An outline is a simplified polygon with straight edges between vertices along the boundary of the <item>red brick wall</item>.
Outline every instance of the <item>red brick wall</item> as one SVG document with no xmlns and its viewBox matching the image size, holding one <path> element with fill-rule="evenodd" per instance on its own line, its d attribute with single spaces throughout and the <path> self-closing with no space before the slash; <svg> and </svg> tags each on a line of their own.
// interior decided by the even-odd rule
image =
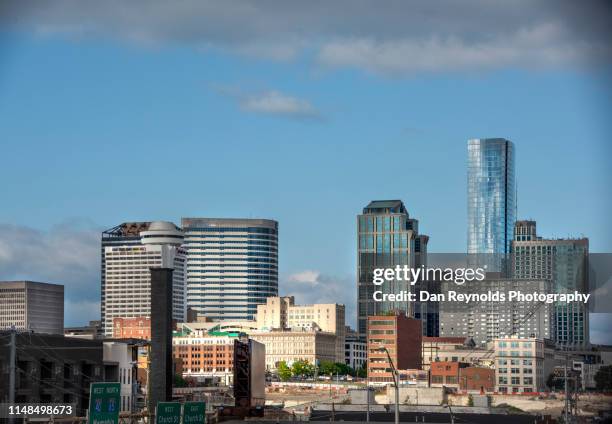
<svg viewBox="0 0 612 424">
<path fill-rule="evenodd" d="M 404 315 L 399 315 L 397 320 L 398 344 L 398 360 L 395 366 L 399 369 L 422 369 L 422 364 L 421 350 L 422 342 L 422 324 L 420 320 L 408 318 Z"/>
<path fill-rule="evenodd" d="M 432 362 L 430 369 L 430 380 L 432 385 L 459 385 L 459 371 L 460 363 L 447 361 L 443 361 L 441 362 Z"/>
<path fill-rule="evenodd" d="M 133 338 L 151 340 L 151 323 L 149 318 L 141 317 L 136 318 L 114 318 L 113 323 L 113 338 L 123 339 L 128 338 Z"/>
<path fill-rule="evenodd" d="M 368 316 L 368 353 L 370 359 L 384 361 L 385 364 L 368 362 L 368 371 L 371 381 L 392 381 L 392 376 L 390 372 L 374 372 L 372 369 L 391 368 L 388 364 L 386 353 L 378 351 L 381 344 L 388 349 L 391 358 L 395 367 L 400 370 L 411 369 L 422 369 L 421 356 L 422 328 L 421 321 L 406 317 L 403 313 L 398 315 Z"/>
<path fill-rule="evenodd" d="M 227 369 L 233 369 L 233 344 L 213 345 L 206 344 L 198 345 L 173 345 L 173 356 L 182 360 L 182 370 L 185 374 L 190 371 L 194 373 L 202 372 L 200 373 L 219 372 L 223 372 Z"/>
<path fill-rule="evenodd" d="M 482 390 L 486 392 L 490 392 L 494 391 L 495 385 L 495 371 L 494 369 L 479 367 L 470 367 L 466 368 L 460 369 L 460 386 L 461 390 Z"/>
</svg>

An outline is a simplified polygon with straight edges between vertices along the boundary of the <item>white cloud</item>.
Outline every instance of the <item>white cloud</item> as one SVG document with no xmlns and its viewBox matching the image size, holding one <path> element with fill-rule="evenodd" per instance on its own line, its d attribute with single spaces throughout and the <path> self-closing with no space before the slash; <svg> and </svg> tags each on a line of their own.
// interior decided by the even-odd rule
<svg viewBox="0 0 612 424">
<path fill-rule="evenodd" d="M 520 0 L 509 2 L 488 2 L 480 0 L 455 1 L 451 0 L 400 2 L 396 1 L 340 0 L 332 2 L 300 2 L 246 0 L 227 2 L 200 0 L 186 0 L 177 4 L 159 0 L 133 1 L 56 0 L 45 2 L 33 0 L 7 0 L 0 15 L 0 25 L 16 27 L 46 36 L 114 38 L 148 46 L 182 45 L 205 51 L 212 49 L 282 61 L 313 56 L 320 65 L 350 67 L 386 74 L 411 74 L 416 72 L 477 70 L 510 67 L 530 68 L 587 65 L 611 58 L 611 7 L 606 0 L 598 0 L 585 4 L 569 0 Z"/>
<path fill-rule="evenodd" d="M 246 92 L 237 86 L 212 84 L 212 89 L 221 94 L 235 100 L 240 108 L 244 111 L 253 113 L 297 119 L 314 120 L 323 120 L 323 115 L 309 101 L 292 96 L 281 92 L 277 90 L 268 90 L 256 92 Z"/>
<path fill-rule="evenodd" d="M 267 91 L 259 94 L 251 95 L 246 96 L 240 100 L 240 105 L 242 109 L 251 112 L 272 115 L 277 115 L 298 118 L 310 118 L 319 119 L 321 115 L 309 102 L 301 99 L 284 94 L 278 91 Z"/>
<path fill-rule="evenodd" d="M 601 46 L 588 45 L 580 41 L 558 43 L 554 41 L 564 37 L 564 30 L 556 24 L 544 23 L 538 26 L 528 29 L 521 28 L 512 34 L 481 40 L 466 40 L 456 36 L 444 38 L 434 36 L 426 39 L 412 38 L 377 41 L 371 38 L 353 39 L 342 39 L 325 44 L 321 47 L 317 60 L 325 66 L 362 68 L 372 72 L 388 74 L 404 74 L 430 72 L 463 71 L 475 70 L 479 71 L 513 66 L 526 68 L 549 67 L 572 63 L 578 64 L 584 56 L 610 57 L 610 50 Z"/>
<path fill-rule="evenodd" d="M 291 283 L 295 282 L 296 283 L 304 283 L 317 284 L 320 273 L 317 271 L 307 270 L 296 273 L 292 274 L 287 277 L 287 281 Z"/>
<path fill-rule="evenodd" d="M 43 231 L 24 226 L 0 224 L 0 280 L 30 280 L 65 285 L 66 313 L 68 323 L 68 317 L 82 323 L 99 316 L 100 282 L 100 230 L 74 222 L 56 226 L 48 231 Z M 79 312 L 83 312 L 83 319 L 79 321 L 77 316 Z"/>
<path fill-rule="evenodd" d="M 345 315 L 346 323 L 354 328 L 356 323 L 356 286 L 355 279 L 350 276 L 344 276 L 340 277 L 324 274 L 314 270 L 304 270 L 289 275 L 279 281 L 281 295 L 286 296 L 294 296 L 297 304 L 330 303 L 345 304 Z"/>
</svg>

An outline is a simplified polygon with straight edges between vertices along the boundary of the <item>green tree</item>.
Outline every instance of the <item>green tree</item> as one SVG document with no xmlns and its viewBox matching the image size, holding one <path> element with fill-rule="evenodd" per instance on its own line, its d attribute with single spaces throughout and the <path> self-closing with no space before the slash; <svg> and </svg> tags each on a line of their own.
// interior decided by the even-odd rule
<svg viewBox="0 0 612 424">
<path fill-rule="evenodd" d="M 174 377 L 174 387 L 187 387 L 187 381 L 179 374 L 175 374 Z"/>
<path fill-rule="evenodd" d="M 319 371 L 318 369 L 320 375 L 339 375 L 341 376 L 351 374 L 352 370 L 351 367 L 343 363 L 338 362 L 326 361 L 322 361 L 319 365 Z"/>
<path fill-rule="evenodd" d="M 340 362 L 335 364 L 336 369 L 336 373 L 339 375 L 347 375 L 351 374 L 352 370 L 352 368 L 346 364 Z"/>
<path fill-rule="evenodd" d="M 278 375 L 281 380 L 282 381 L 286 381 L 290 379 L 292 374 L 292 371 L 285 361 L 281 361 L 278 365 Z"/>
<path fill-rule="evenodd" d="M 293 363 L 292 368 L 292 372 L 294 376 L 299 377 L 305 378 L 310 377 L 314 375 L 314 366 L 305 360 L 298 360 Z"/>
<path fill-rule="evenodd" d="M 367 369 L 365 363 L 362 367 L 357 370 L 356 371 L 356 376 L 360 378 L 366 378 L 367 376 Z"/>
<path fill-rule="evenodd" d="M 335 373 L 335 364 L 331 361 L 324 360 L 320 362 L 318 370 L 318 374 L 321 375 L 325 375 L 327 376 L 332 374 Z"/>
<path fill-rule="evenodd" d="M 599 371 L 595 374 L 594 378 L 596 385 L 597 390 L 604 391 L 608 391 L 612 390 L 612 365 L 604 366 L 600 367 Z"/>
</svg>

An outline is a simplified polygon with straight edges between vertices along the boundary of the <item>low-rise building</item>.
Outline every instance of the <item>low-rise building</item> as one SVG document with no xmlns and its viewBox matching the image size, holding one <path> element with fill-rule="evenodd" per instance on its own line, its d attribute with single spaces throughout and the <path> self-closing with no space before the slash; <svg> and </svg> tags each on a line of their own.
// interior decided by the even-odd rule
<svg viewBox="0 0 612 424">
<path fill-rule="evenodd" d="M 406 370 L 398 370 L 399 376 L 400 385 L 408 385 L 416 387 L 429 387 L 429 375 L 428 371 L 415 369 L 410 369 Z"/>
<path fill-rule="evenodd" d="M 580 385 L 583 390 L 592 390 L 596 389 L 597 385 L 595 380 L 595 376 L 599 371 L 603 364 L 597 364 L 587 363 L 580 361 L 573 361 L 572 368 L 580 373 Z"/>
<path fill-rule="evenodd" d="M 430 387 L 445 387 L 465 391 L 493 392 L 495 388 L 495 369 L 487 367 L 477 367 L 465 362 L 449 361 L 431 362 L 430 373 Z"/>
<path fill-rule="evenodd" d="M 394 315 L 368 316 L 367 348 L 369 357 L 368 370 L 369 382 L 375 384 L 384 384 L 393 382 L 393 377 L 391 373 L 391 365 L 388 358 L 390 357 L 396 370 L 421 369 L 422 329 L 421 321 L 407 317 L 403 312 L 398 312 Z"/>
<path fill-rule="evenodd" d="M 131 339 L 133 340 L 112 340 L 104 341 L 103 346 L 103 357 L 105 365 L 113 364 L 116 365 L 116 377 L 112 380 L 120 382 L 120 391 L 121 398 L 120 405 L 120 412 L 135 412 L 136 408 L 135 402 L 138 385 L 137 375 L 138 355 L 138 348 L 145 345 L 141 340 Z"/>
<path fill-rule="evenodd" d="M 182 377 L 192 377 L 201 382 L 219 383 L 229 385 L 233 382 L 233 358 L 234 340 L 238 339 L 244 335 L 240 333 L 218 332 L 211 332 L 205 335 L 194 335 L 189 333 L 175 332 L 173 336 L 173 356 L 182 361 Z"/>
<path fill-rule="evenodd" d="M 481 367 L 469 366 L 469 367 L 459 369 L 459 388 L 463 391 L 480 391 L 481 393 L 488 392 L 493 392 L 495 388 L 495 369 L 486 367 Z"/>
<path fill-rule="evenodd" d="M 324 361 L 336 362 L 336 357 L 337 335 L 329 332 L 317 331 L 303 329 L 299 330 L 295 330 L 260 332 L 250 334 L 250 338 L 265 345 L 266 370 L 276 370 L 280 362 L 285 362 L 290 365 L 294 362 L 300 360 L 304 360 L 314 365 Z"/>
<path fill-rule="evenodd" d="M 208 335 L 211 331 L 214 332 L 243 333 L 248 335 L 253 332 L 257 332 L 257 326 L 255 321 L 245 320 L 233 320 L 215 321 L 206 320 L 202 321 L 186 323 L 177 323 L 177 330 L 185 334 L 189 334 L 193 336 L 198 335 L 203 336 Z"/>
<path fill-rule="evenodd" d="M 102 326 L 100 320 L 91 320 L 86 326 L 66 327 L 64 329 L 64 336 L 90 340 L 100 339 L 104 338 Z"/>
<path fill-rule="evenodd" d="M 460 369 L 467 368 L 469 364 L 461 362 L 442 361 L 431 363 L 430 370 L 430 387 L 446 387 L 459 389 L 460 385 L 459 383 L 460 379 Z"/>
<path fill-rule="evenodd" d="M 345 339 L 345 364 L 356 370 L 363 368 L 367 362 L 367 343 L 360 338 L 358 334 L 347 327 Z"/>
<path fill-rule="evenodd" d="M 296 305 L 293 295 L 284 297 L 268 297 L 265 304 L 257 305 L 257 328 L 262 331 L 279 330 L 318 330 L 337 335 L 334 362 L 345 362 L 345 306 L 341 304 L 324 304 Z"/>
<path fill-rule="evenodd" d="M 496 391 L 508 393 L 531 392 L 546 391 L 546 380 L 554 365 L 554 344 L 551 340 L 534 338 L 500 338 L 494 340 L 496 384 Z"/>
<path fill-rule="evenodd" d="M 493 347 L 491 343 L 486 347 L 478 347 L 471 338 L 459 337 L 422 337 L 422 367 L 426 370 L 430 369 L 430 363 L 439 361 L 462 362 L 478 365 L 492 366 L 494 362 Z"/>
<path fill-rule="evenodd" d="M 151 340 L 151 320 L 147 317 L 139 317 L 129 318 L 115 317 L 113 320 L 113 338 L 122 339 L 136 338 L 138 339 Z"/>
<path fill-rule="evenodd" d="M 38 403 L 71 404 L 75 405 L 76 416 L 84 416 L 88 407 L 90 384 L 94 382 L 114 381 L 116 369 L 112 364 L 104 365 L 102 340 L 82 340 L 58 335 L 24 332 L 15 334 L 16 342 L 16 367 L 14 399 L 16 403 Z M 9 399 L 9 367 L 4 365 L 9 364 L 10 352 L 10 345 L 6 342 L 11 336 L 9 331 L 0 331 L 0 365 L 0 403 L 7 403 Z"/>
</svg>

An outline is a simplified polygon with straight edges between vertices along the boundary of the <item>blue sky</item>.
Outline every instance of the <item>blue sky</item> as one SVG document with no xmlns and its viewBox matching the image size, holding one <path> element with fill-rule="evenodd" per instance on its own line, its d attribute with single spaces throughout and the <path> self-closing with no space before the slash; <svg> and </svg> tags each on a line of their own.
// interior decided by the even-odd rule
<svg viewBox="0 0 612 424">
<path fill-rule="evenodd" d="M 210 31 L 199 30 L 186 12 L 162 18 L 151 12 L 138 19 L 126 12 L 120 25 L 90 5 L 77 13 L 59 1 L 49 13 L 33 13 L 16 9 L 10 17 L 17 23 L 0 33 L 0 205 L 0 223 L 6 231 L 0 242 L 0 278 L 65 279 L 73 289 L 67 296 L 74 305 L 66 320 L 83 321 L 97 301 L 97 232 L 124 221 L 162 219 L 178 222 L 182 216 L 274 218 L 280 222 L 281 292 L 292 293 L 298 276 L 335 286 L 354 302 L 355 216 L 372 199 L 401 198 L 430 239 L 431 252 L 464 252 L 466 244 L 466 139 L 478 137 L 504 137 L 516 142 L 519 217 L 536 219 L 541 236 L 589 236 L 593 252 L 612 252 L 610 215 L 612 87 L 610 77 L 610 54 L 596 29 L 584 29 L 562 14 L 538 21 L 537 12 L 524 23 L 518 11 L 488 37 L 478 38 L 461 26 L 452 33 L 403 32 L 367 22 L 355 11 L 337 31 L 324 22 L 312 31 L 291 31 L 282 26 L 265 29 L 264 12 L 247 8 L 243 18 L 227 17 L 228 11 L 215 11 L 235 33 L 192 6 Z M 19 240 L 45 239 L 44 246 L 59 246 L 61 238 L 70 239 L 75 252 L 31 267 L 19 262 L 33 250 L 27 245 L 21 259 L 15 253 Z M 287 22 L 301 23 L 303 18 L 285 10 Z M 67 269 L 49 268 L 49 263 L 66 264 Z M 81 250 L 89 252 L 87 259 L 79 258 Z"/>
</svg>

